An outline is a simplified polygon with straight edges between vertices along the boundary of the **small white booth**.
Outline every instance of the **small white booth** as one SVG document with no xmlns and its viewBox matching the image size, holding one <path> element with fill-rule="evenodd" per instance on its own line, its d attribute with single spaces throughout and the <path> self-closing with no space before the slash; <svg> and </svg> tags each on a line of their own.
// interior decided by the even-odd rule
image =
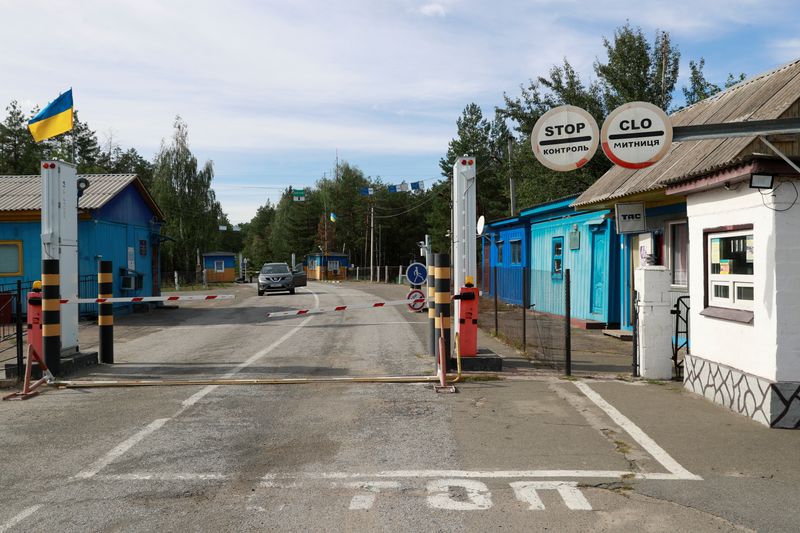
<svg viewBox="0 0 800 533">
<path fill-rule="evenodd" d="M 709 174 L 672 180 L 667 190 L 668 195 L 686 196 L 689 231 L 689 291 L 691 300 L 690 323 L 690 352 L 684 362 L 684 385 L 688 389 L 770 427 L 800 428 L 800 199 L 798 194 L 800 175 L 786 163 L 775 157 L 754 154 L 733 161 Z"/>
</svg>

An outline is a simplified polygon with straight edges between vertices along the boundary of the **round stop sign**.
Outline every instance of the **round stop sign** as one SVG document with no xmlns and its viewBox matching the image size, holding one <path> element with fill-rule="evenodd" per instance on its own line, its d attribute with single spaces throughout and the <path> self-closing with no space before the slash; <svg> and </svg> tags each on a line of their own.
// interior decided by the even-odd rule
<svg viewBox="0 0 800 533">
<path fill-rule="evenodd" d="M 672 140 L 672 128 L 671 121 L 661 108 L 646 102 L 632 102 L 623 105 L 611 112 L 603 125 L 601 133 L 602 148 L 607 157 L 614 163 L 625 168 L 638 169 L 648 167 L 662 158 L 669 150 Z"/>
<path fill-rule="evenodd" d="M 599 143 L 599 131 L 596 121 L 588 112 L 578 107 L 566 105 L 554 108 L 543 115 L 536 123 L 532 132 L 531 141 L 533 151 L 537 160 L 545 166 L 555 171 L 567 171 L 574 170 L 583 166 L 592 158 L 596 151 Z"/>
</svg>

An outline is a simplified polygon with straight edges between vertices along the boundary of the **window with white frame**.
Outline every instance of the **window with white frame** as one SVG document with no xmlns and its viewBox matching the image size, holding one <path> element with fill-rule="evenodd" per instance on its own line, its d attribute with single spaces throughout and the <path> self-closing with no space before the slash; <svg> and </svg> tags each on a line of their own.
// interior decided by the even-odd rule
<svg viewBox="0 0 800 533">
<path fill-rule="evenodd" d="M 739 231 L 707 234 L 708 256 L 708 301 L 710 306 L 749 310 L 753 310 L 754 292 L 754 243 L 752 230 Z"/>
<path fill-rule="evenodd" d="M 338 272 L 339 268 L 339 261 L 337 260 L 328 260 L 327 265 L 327 267 L 328 271 L 333 272 Z"/>
<path fill-rule="evenodd" d="M 498 265 L 502 265 L 503 263 L 503 253 L 504 241 L 499 239 L 496 243 L 497 255 L 497 259 L 496 264 Z"/>
<path fill-rule="evenodd" d="M 669 223 L 669 257 L 671 272 L 671 281 L 672 285 L 686 287 L 688 286 L 688 267 L 689 237 L 688 222 L 684 221 Z"/>
<path fill-rule="evenodd" d="M 510 240 L 511 254 L 511 262 L 514 266 L 522 263 L 522 259 L 521 240 Z"/>
<path fill-rule="evenodd" d="M 215 272 L 220 273 L 224 273 L 225 271 L 224 260 L 215 260 L 214 265 L 215 263 Z"/>
</svg>

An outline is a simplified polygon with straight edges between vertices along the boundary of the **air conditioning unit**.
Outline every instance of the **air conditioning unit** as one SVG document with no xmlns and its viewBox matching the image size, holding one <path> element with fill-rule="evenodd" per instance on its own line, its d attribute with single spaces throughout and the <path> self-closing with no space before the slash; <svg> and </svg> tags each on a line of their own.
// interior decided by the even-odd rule
<svg viewBox="0 0 800 533">
<path fill-rule="evenodd" d="M 135 281 L 134 276 L 124 275 L 120 277 L 120 286 L 122 290 L 135 290 Z"/>
</svg>

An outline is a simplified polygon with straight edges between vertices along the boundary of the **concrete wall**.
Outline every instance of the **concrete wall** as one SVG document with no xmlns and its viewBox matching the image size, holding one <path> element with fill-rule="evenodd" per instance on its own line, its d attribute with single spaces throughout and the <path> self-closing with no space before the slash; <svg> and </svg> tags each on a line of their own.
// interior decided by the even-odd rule
<svg viewBox="0 0 800 533">
<path fill-rule="evenodd" d="M 775 234 L 775 265 L 776 269 L 775 284 L 775 300 L 777 308 L 776 324 L 777 338 L 777 364 L 775 380 L 781 382 L 800 382 L 800 328 L 797 321 L 800 316 L 800 199 L 796 199 L 796 192 L 791 184 L 786 183 L 775 188 L 777 204 L 776 208 L 786 210 L 774 212 Z"/>
<path fill-rule="evenodd" d="M 687 199 L 687 211 L 689 222 L 689 289 L 691 301 L 690 319 L 691 331 L 691 352 L 695 356 L 773 381 L 777 378 L 776 355 L 777 316 L 775 259 L 776 255 L 775 212 L 764 206 L 761 194 L 744 183 L 740 183 L 737 190 L 716 189 L 689 195 Z M 754 239 L 754 285 L 753 324 L 747 324 L 703 316 L 707 265 L 704 256 L 704 229 L 752 223 Z M 780 215 L 794 218 L 800 215 L 800 206 Z"/>
</svg>

